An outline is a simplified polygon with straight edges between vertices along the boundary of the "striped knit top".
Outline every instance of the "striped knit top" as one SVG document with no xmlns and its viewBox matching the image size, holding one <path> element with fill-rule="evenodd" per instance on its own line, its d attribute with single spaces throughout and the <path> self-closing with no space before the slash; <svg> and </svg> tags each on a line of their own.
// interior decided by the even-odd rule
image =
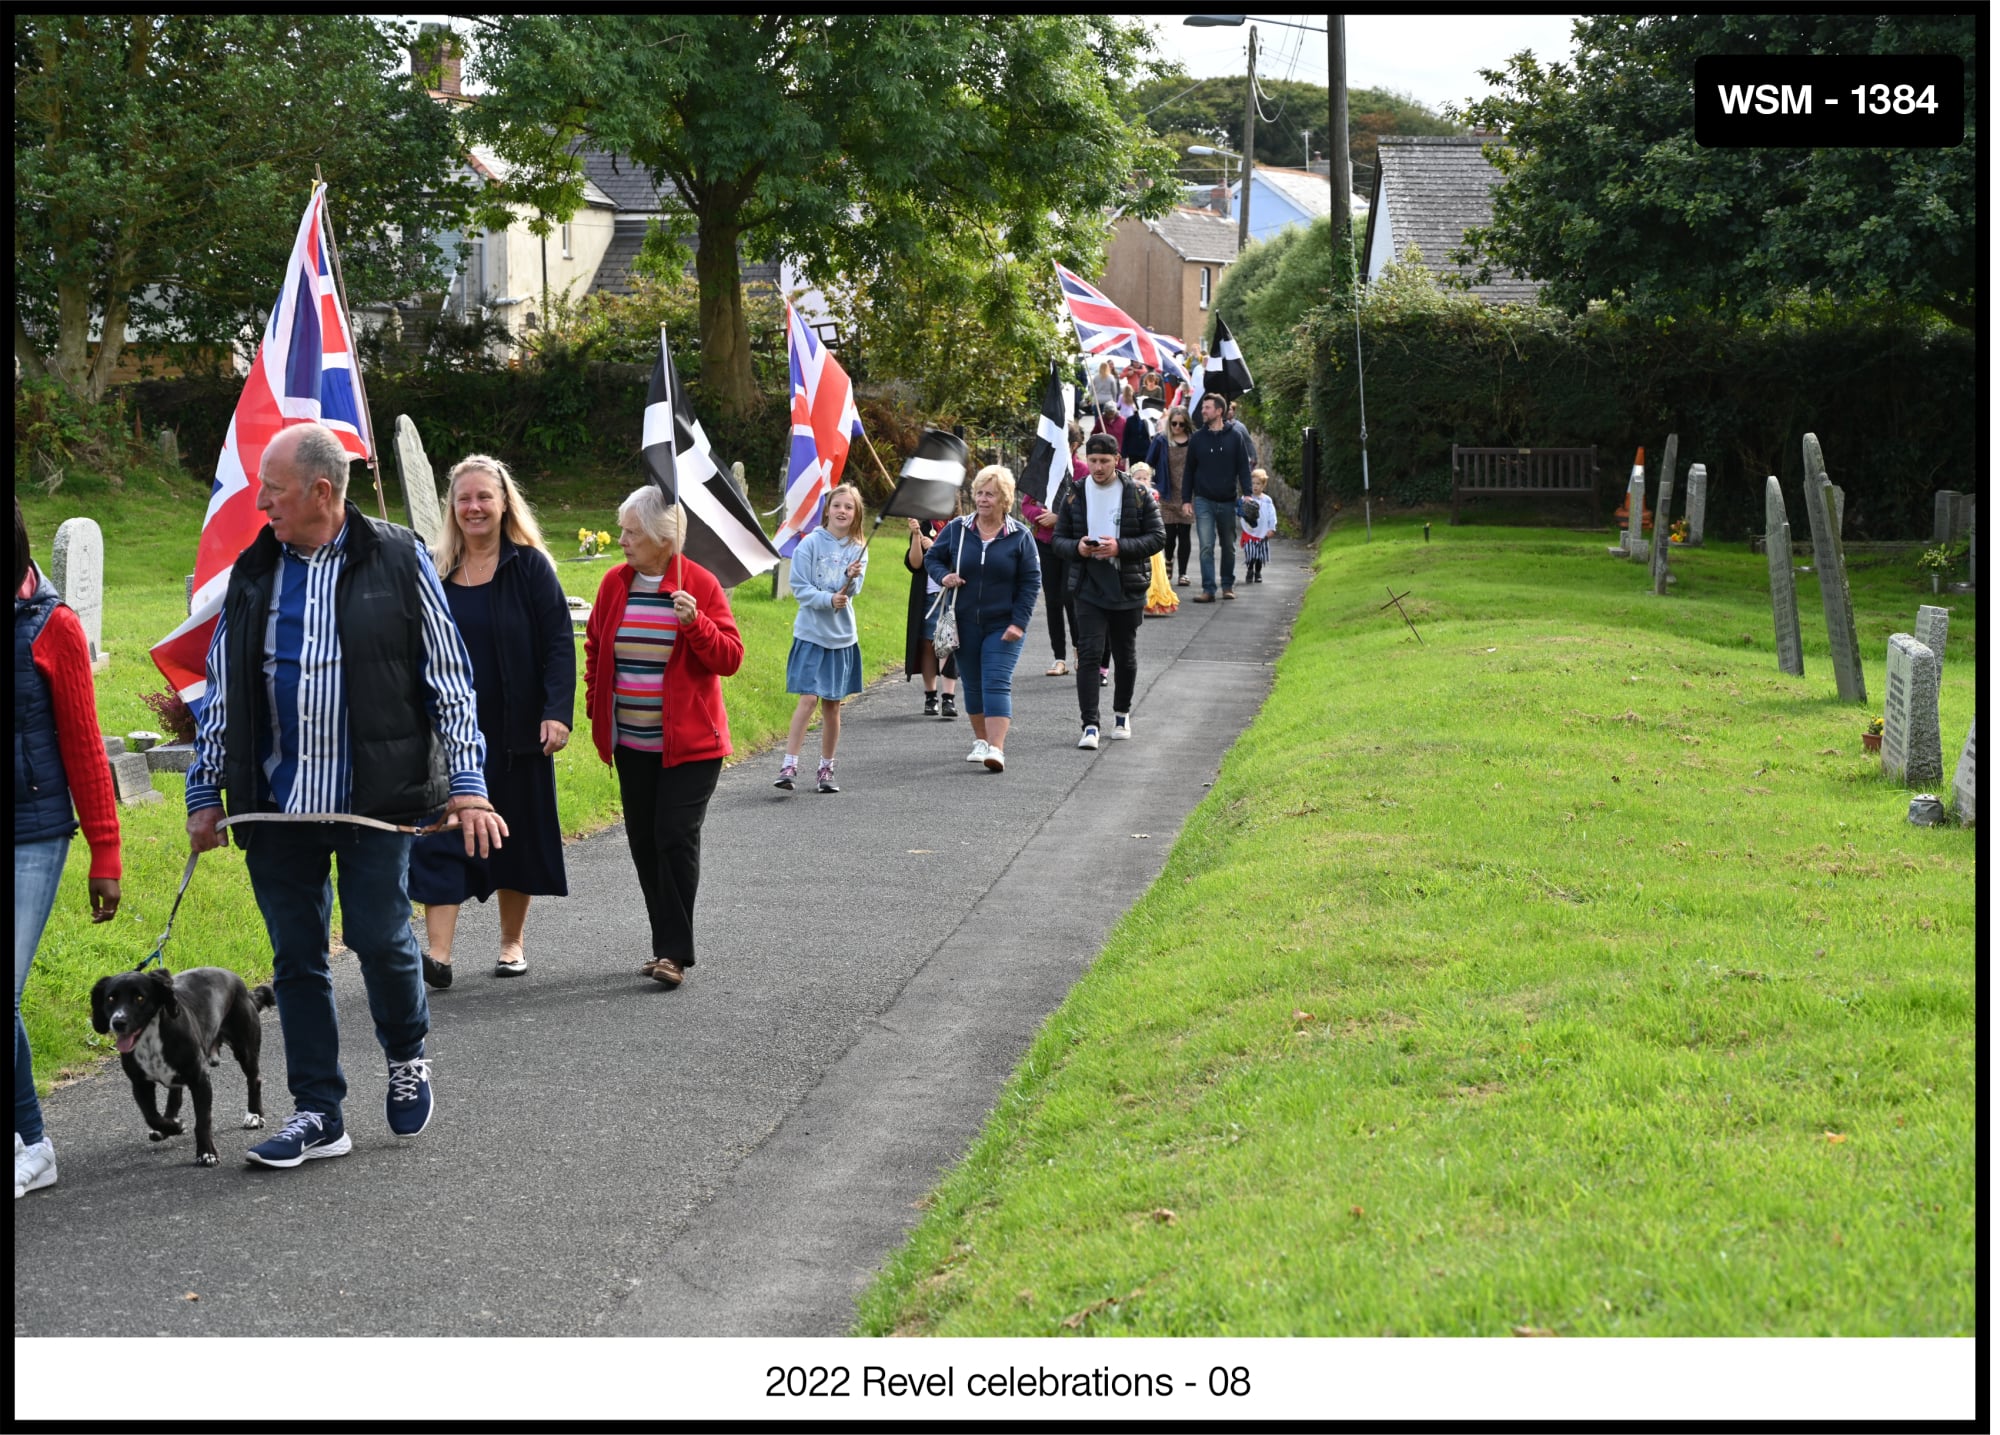
<svg viewBox="0 0 2000 1435">
<path fill-rule="evenodd" d="M 635 574 L 623 616 L 614 638 L 613 657 L 615 668 L 614 707 L 618 746 L 638 751 L 659 752 L 663 749 L 662 726 L 665 672 L 678 634 L 678 617 L 663 578 Z"/>
</svg>

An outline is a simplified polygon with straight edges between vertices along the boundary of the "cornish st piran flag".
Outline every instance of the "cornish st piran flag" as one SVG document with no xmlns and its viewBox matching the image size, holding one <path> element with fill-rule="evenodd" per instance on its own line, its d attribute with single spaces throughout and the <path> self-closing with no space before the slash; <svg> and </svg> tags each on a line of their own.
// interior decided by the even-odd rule
<svg viewBox="0 0 2000 1435">
<path fill-rule="evenodd" d="M 680 502 L 686 515 L 685 556 L 709 570 L 726 589 L 777 565 L 780 557 L 747 504 L 727 478 L 678 380 L 663 330 L 644 415 L 641 457 L 644 472 L 671 502 Z"/>
<path fill-rule="evenodd" d="M 787 301 L 786 328 L 791 387 L 792 440 L 784 505 L 785 517 L 773 541 L 779 554 L 789 556 L 803 537 L 819 525 L 823 499 L 839 482 L 851 444 L 863 432 L 850 380 L 812 329 L 805 325 Z"/>
<path fill-rule="evenodd" d="M 1058 263 L 1055 267 L 1067 309 L 1082 349 L 1093 357 L 1132 360 L 1184 383 L 1188 377 L 1179 359 L 1184 350 L 1178 341 L 1146 329 L 1080 276 Z"/>
<path fill-rule="evenodd" d="M 1206 361 L 1203 393 L 1216 393 L 1230 400 L 1252 390 L 1254 383 L 1238 346 L 1226 324 L 1218 314 L 1216 321 L 1216 336 L 1214 348 Z"/>
<path fill-rule="evenodd" d="M 280 429 L 316 419 L 337 434 L 352 457 L 367 460 L 373 453 L 372 432 L 358 398 L 352 337 L 339 300 L 325 230 L 325 185 L 317 184 L 300 223 L 285 277 L 231 420 L 218 461 L 194 567 L 190 618 L 150 650 L 155 663 L 182 699 L 197 706 L 205 695 L 206 657 L 234 562 L 267 522 L 256 506 L 257 479 L 263 451 Z"/>
<path fill-rule="evenodd" d="M 1046 508 L 1052 508 L 1061 483 L 1074 475 L 1068 441 L 1063 387 L 1057 367 L 1052 361 L 1044 388 L 1035 442 L 1021 478 L 1020 493 L 1033 497 Z"/>
<path fill-rule="evenodd" d="M 964 441 L 952 432 L 927 428 L 921 433 L 915 454 L 906 461 L 893 493 L 882 509 L 881 518 L 902 517 L 945 522 L 955 515 L 965 473 L 968 450 Z"/>
</svg>

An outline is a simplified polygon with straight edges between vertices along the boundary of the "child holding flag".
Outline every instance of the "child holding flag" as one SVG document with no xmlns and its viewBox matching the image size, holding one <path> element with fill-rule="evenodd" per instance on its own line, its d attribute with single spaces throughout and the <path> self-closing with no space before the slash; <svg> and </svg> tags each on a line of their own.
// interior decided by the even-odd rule
<svg viewBox="0 0 2000 1435">
<path fill-rule="evenodd" d="M 1245 583 L 1261 583 L 1263 567 L 1269 556 L 1270 538 L 1278 526 L 1274 502 L 1267 496 L 1268 474 L 1262 467 L 1252 471 L 1252 496 L 1241 501 L 1239 521 L 1241 544 L 1246 567 Z"/>
<path fill-rule="evenodd" d="M 799 605 L 787 670 L 787 691 L 801 695 L 790 726 L 785 756 L 773 786 L 786 791 L 794 790 L 800 750 L 816 704 L 822 713 L 822 736 L 816 789 L 823 794 L 839 791 L 833 779 L 841 700 L 862 690 L 862 668 L 853 602 L 862 589 L 867 559 L 863 501 L 856 485 L 843 482 L 829 494 L 822 524 L 802 539 L 792 554 L 791 587 Z"/>
</svg>

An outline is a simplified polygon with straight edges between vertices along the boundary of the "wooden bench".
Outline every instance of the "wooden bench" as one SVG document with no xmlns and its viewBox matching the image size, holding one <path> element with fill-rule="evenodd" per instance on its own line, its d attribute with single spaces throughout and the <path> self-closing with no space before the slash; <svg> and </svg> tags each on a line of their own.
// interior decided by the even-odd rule
<svg viewBox="0 0 2000 1435">
<path fill-rule="evenodd" d="M 1600 505 L 1597 484 L 1597 452 L 1595 448 L 1504 448 L 1453 446 L 1452 454 L 1453 492 L 1450 524 L 1458 524 L 1461 501 L 1466 497 L 1485 496 L 1516 497 L 1551 496 L 1584 498 L 1591 503 L 1594 523 L 1600 519 Z"/>
</svg>

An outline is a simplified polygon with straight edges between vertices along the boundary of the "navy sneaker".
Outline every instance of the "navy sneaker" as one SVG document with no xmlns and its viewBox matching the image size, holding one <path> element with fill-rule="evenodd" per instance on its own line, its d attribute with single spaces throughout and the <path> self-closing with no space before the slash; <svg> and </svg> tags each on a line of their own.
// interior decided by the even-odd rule
<svg viewBox="0 0 2000 1435">
<path fill-rule="evenodd" d="M 342 1118 L 311 1111 L 300 1110 L 295 1112 L 275 1135 L 248 1150 L 245 1156 L 250 1163 L 284 1169 L 296 1167 L 308 1160 L 344 1156 L 352 1150 L 351 1138 L 345 1133 Z"/>
<path fill-rule="evenodd" d="M 395 1135 L 406 1137 L 416 1136 L 425 1129 L 434 1112 L 429 1059 L 420 1055 L 410 1060 L 389 1062 L 389 1082 L 386 1106 L 388 1124 Z"/>
</svg>

